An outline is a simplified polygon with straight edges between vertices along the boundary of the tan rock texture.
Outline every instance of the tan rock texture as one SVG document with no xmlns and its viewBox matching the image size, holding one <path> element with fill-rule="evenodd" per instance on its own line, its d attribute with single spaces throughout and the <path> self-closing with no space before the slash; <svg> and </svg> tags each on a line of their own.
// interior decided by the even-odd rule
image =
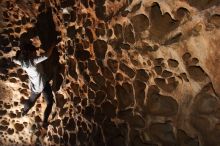
<svg viewBox="0 0 220 146">
<path fill-rule="evenodd" d="M 44 0 L 0 0 L 0 110 L 0 145 L 55 145 L 88 146 L 220 146 L 220 50 L 220 0 L 214 0 Z M 49 119 L 50 123 L 47 130 L 43 129 L 40 125 L 42 121 L 42 114 L 46 104 L 43 98 L 38 99 L 36 104 L 26 117 L 21 116 L 22 105 L 29 95 L 27 74 L 18 66 L 11 62 L 11 58 L 19 48 L 19 43 L 32 38 L 37 35 L 41 41 L 35 42 L 35 46 L 43 49 L 38 49 L 38 54 L 42 53 L 56 37 L 61 40 L 57 45 L 50 59 L 44 62 L 45 69 L 50 77 L 56 103 Z"/>
</svg>

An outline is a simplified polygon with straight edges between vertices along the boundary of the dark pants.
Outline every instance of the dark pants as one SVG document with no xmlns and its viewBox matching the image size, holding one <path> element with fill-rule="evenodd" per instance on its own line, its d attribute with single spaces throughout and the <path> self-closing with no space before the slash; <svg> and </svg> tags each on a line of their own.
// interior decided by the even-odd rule
<svg viewBox="0 0 220 146">
<path fill-rule="evenodd" d="M 49 82 L 46 82 L 45 86 L 42 93 L 43 93 L 44 96 L 47 103 L 47 106 L 44 113 L 44 122 L 47 122 L 48 120 L 48 118 L 52 110 L 52 106 L 54 101 L 53 98 L 52 90 L 50 85 Z M 42 94 L 40 93 L 36 93 L 32 91 L 31 94 L 31 95 L 28 100 L 25 104 L 24 107 L 24 111 L 26 111 L 26 113 L 33 107 L 36 101 L 39 97 Z"/>
</svg>

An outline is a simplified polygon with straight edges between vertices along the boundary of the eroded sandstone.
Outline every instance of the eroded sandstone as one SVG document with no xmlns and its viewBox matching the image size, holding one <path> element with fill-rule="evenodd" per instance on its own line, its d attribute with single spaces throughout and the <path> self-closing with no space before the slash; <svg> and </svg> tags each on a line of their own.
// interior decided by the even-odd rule
<svg viewBox="0 0 220 146">
<path fill-rule="evenodd" d="M 21 0 L 17 1 L 1 0 L 0 5 L 0 124 L 0 145 L 68 145 L 91 146 L 202 146 L 219 146 L 220 126 L 220 104 L 219 100 L 220 92 L 220 55 L 219 51 L 220 39 L 220 8 L 218 0 L 150 0 L 146 1 L 136 0 L 64 0 L 60 1 L 56 0 Z M 20 112 L 29 94 L 27 75 L 16 65 L 10 61 L 17 51 L 20 43 L 36 36 L 40 39 L 35 45 L 38 49 L 37 53 L 41 55 L 54 40 L 58 39 L 56 47 L 50 59 L 42 63 L 51 81 L 56 103 L 50 116 L 50 124 L 46 130 L 41 127 L 42 115 L 45 103 L 41 96 L 26 117 L 22 117 Z"/>
</svg>

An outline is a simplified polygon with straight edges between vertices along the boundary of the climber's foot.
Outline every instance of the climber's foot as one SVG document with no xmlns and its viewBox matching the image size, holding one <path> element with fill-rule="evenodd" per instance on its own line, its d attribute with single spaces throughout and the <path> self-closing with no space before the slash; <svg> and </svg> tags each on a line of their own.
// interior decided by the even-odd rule
<svg viewBox="0 0 220 146">
<path fill-rule="evenodd" d="M 22 111 L 22 116 L 25 116 L 31 108 L 32 106 L 31 102 L 30 101 L 26 101 L 24 105 L 24 107 Z"/>
<path fill-rule="evenodd" d="M 23 109 L 22 112 L 22 116 L 24 116 L 28 113 L 29 109 Z"/>
</svg>

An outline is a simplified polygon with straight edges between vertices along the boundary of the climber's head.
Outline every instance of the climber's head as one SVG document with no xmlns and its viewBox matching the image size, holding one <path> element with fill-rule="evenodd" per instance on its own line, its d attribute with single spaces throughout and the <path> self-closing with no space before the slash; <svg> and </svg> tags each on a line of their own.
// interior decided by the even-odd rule
<svg viewBox="0 0 220 146">
<path fill-rule="evenodd" d="M 21 43 L 20 47 L 20 51 L 18 55 L 19 55 L 18 57 L 21 62 L 22 66 L 29 67 L 31 63 L 32 64 L 33 64 L 33 60 L 36 55 L 36 48 L 35 46 L 30 43 L 32 42 L 23 42 L 25 43 Z"/>
</svg>

